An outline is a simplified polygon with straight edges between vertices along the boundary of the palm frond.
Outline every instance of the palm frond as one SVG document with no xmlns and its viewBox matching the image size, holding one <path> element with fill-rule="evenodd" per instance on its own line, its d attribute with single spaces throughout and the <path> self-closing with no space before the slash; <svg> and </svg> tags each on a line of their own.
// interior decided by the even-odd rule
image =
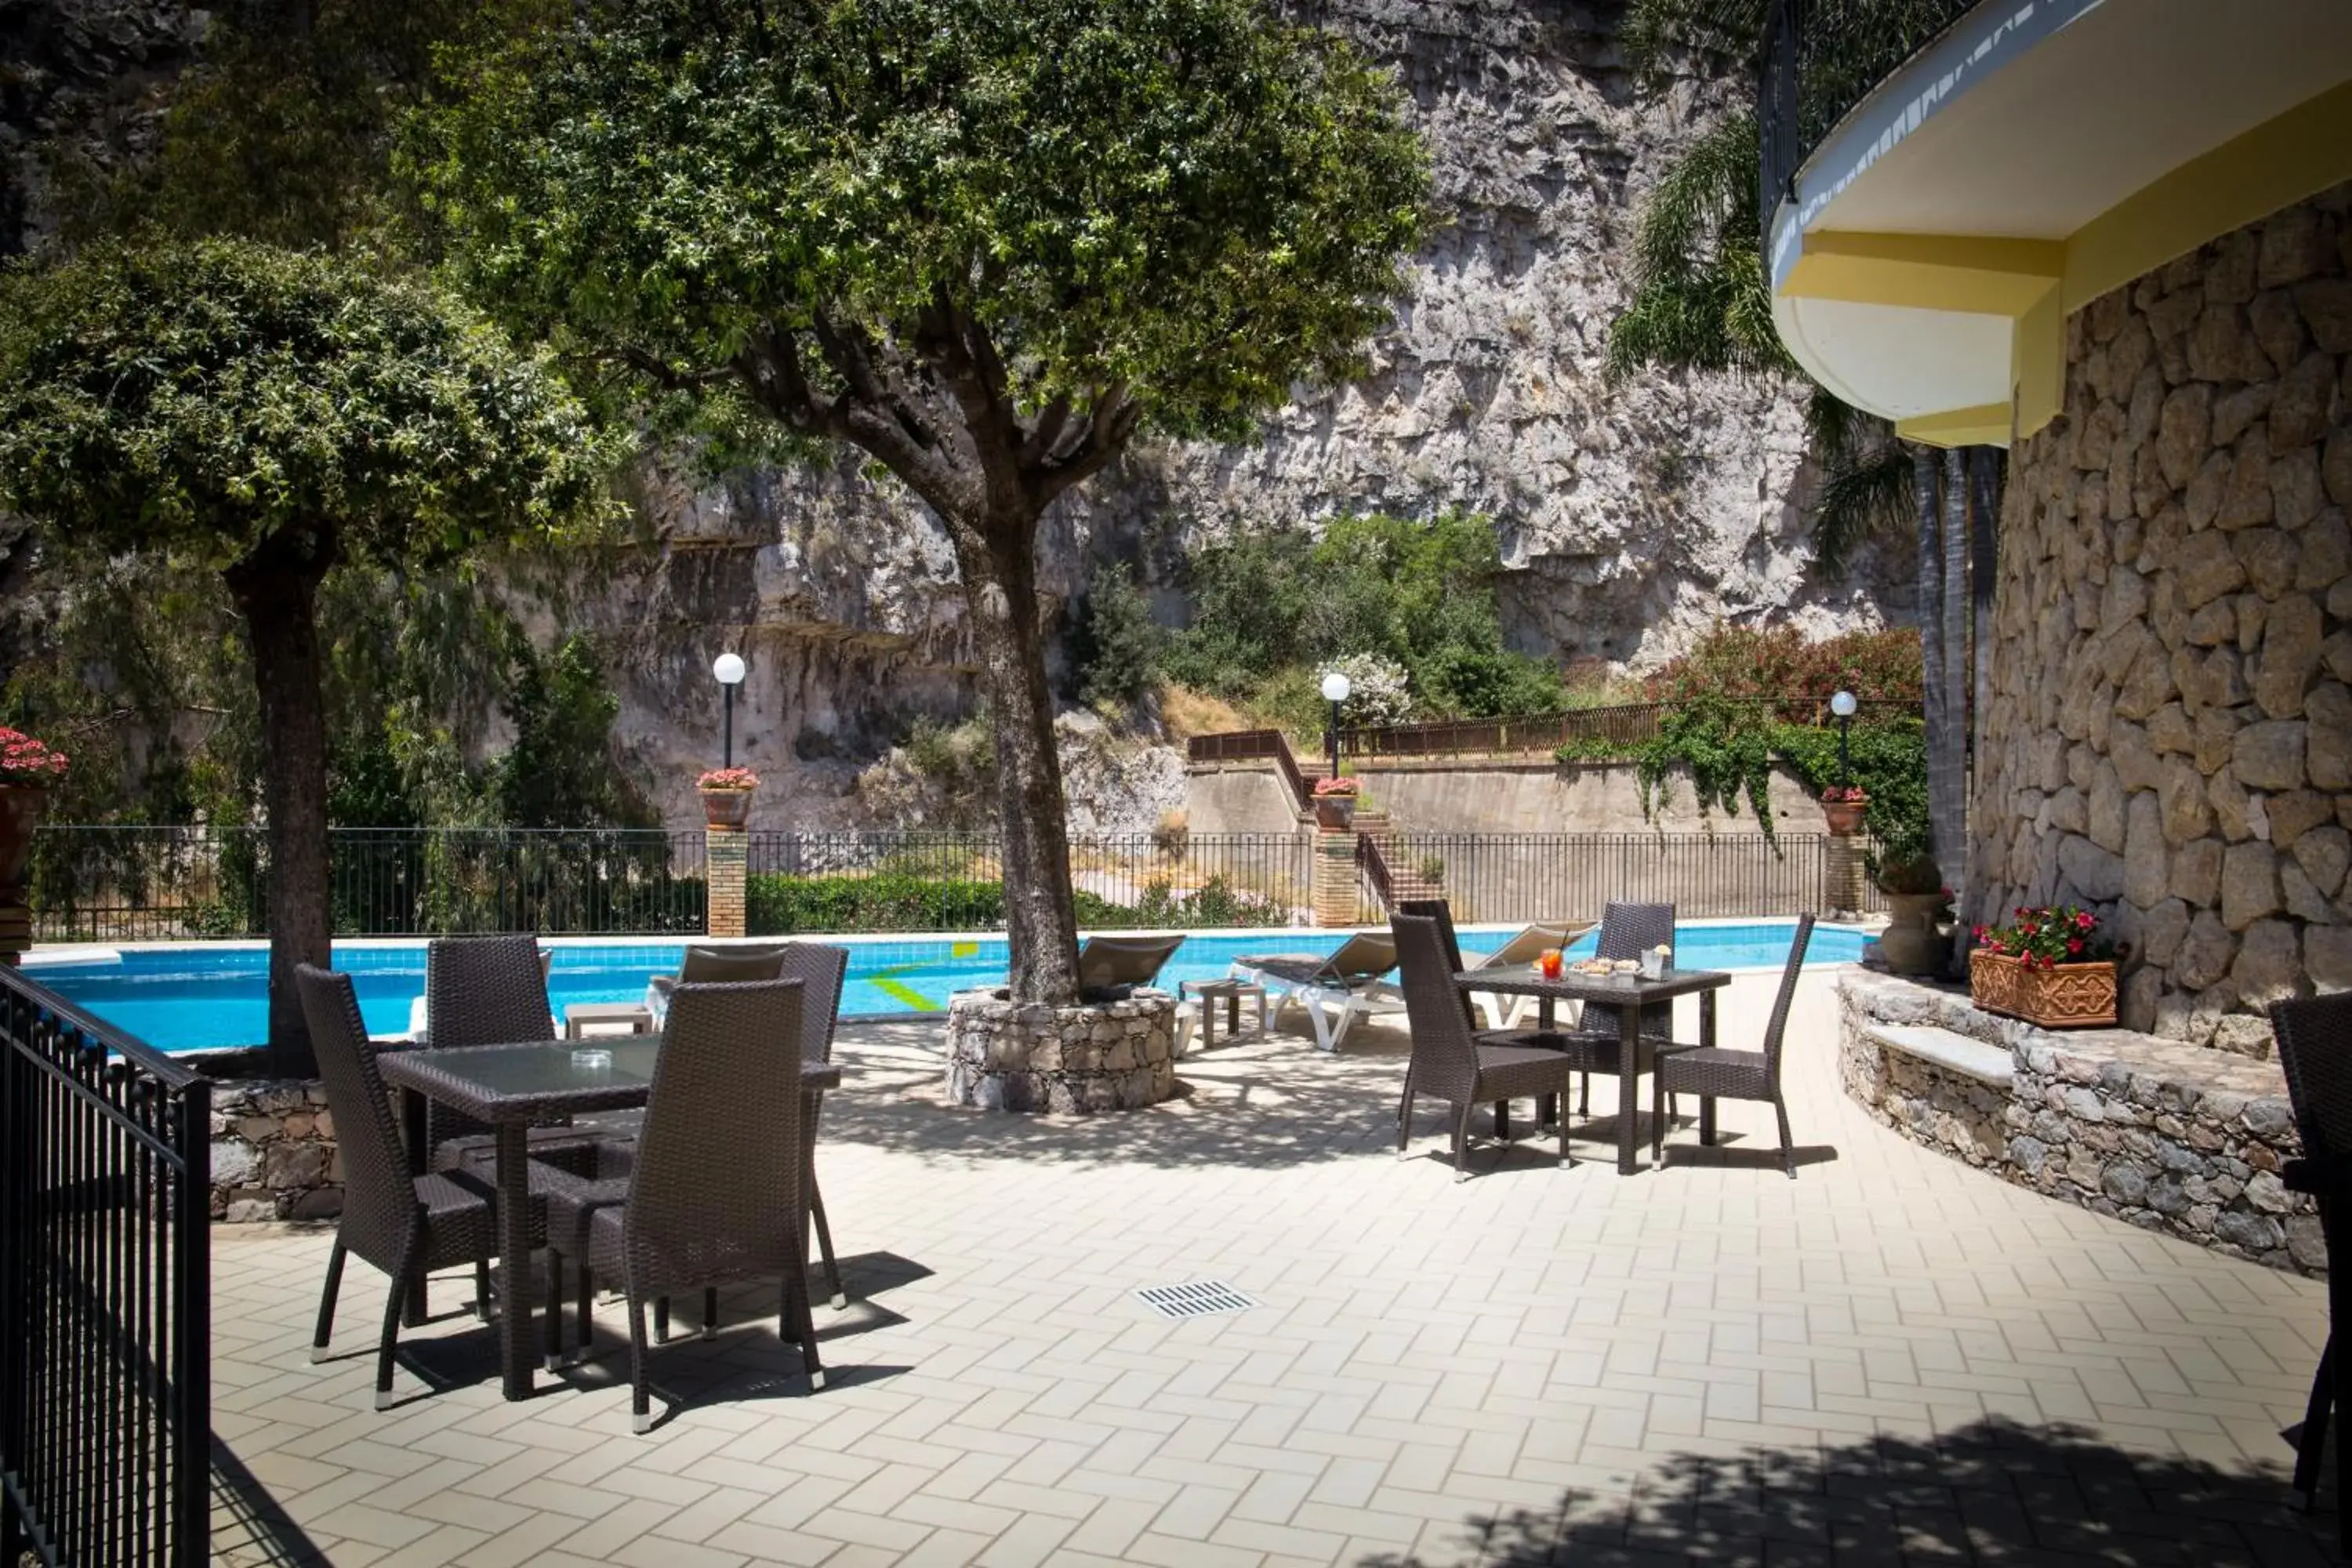
<svg viewBox="0 0 2352 1568">
<path fill-rule="evenodd" d="M 1825 474 L 1812 510 L 1815 562 L 1824 574 L 1833 578 L 1843 574 L 1849 552 L 1865 538 L 1898 534 L 1915 523 L 1914 455 L 1908 444 L 1893 439 L 1856 451 L 1849 447 L 1840 458 L 1824 453 Z"/>
<path fill-rule="evenodd" d="M 1690 268 L 1727 243 L 1750 243 L 1759 229 L 1758 203 L 1759 132 L 1752 110 L 1733 111 L 1683 147 L 1643 200 L 1635 227 L 1633 253 L 1634 275 L 1641 281 Z"/>
</svg>

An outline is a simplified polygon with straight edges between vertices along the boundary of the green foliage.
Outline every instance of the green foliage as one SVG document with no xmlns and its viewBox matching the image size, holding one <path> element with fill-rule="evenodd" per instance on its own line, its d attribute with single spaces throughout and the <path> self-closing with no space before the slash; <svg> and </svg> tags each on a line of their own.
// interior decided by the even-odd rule
<svg viewBox="0 0 2352 1568">
<path fill-rule="evenodd" d="M 50 271 L 18 271 L 0 280 L 0 497 L 69 538 L 117 548 L 179 550 L 217 567 L 235 564 L 282 532 L 308 534 L 314 551 L 384 558 L 446 556 L 520 532 L 550 532 L 601 512 L 606 439 L 537 357 L 517 351 L 446 296 L 422 283 L 385 282 L 349 264 L 237 241 L 100 246 Z"/>
<path fill-rule="evenodd" d="M 746 930 L 756 936 L 803 932 L 986 931 L 1005 924 L 1002 883 L 887 869 L 868 875 L 810 876 L 760 874 L 747 879 Z M 1287 906 L 1234 886 L 1220 874 L 1189 893 L 1178 895 L 1166 879 L 1148 879 L 1136 906 L 1119 905 L 1081 889 L 1076 893 L 1077 919 L 1086 929 L 1181 929 L 1286 925 L 1291 916 Z"/>
<path fill-rule="evenodd" d="M 1070 654 L 1082 701 L 1108 712 L 1122 711 L 1156 689 L 1164 635 L 1152 616 L 1149 599 L 1125 562 L 1098 563 L 1074 615 L 1070 641 Z"/>
<path fill-rule="evenodd" d="M 659 818 L 640 793 L 631 787 L 614 759 L 612 730 L 620 704 L 605 685 L 594 642 L 576 634 L 543 658 L 518 637 L 513 655 L 513 683 L 508 706 L 515 729 L 514 743 L 493 766 L 490 777 L 501 823 L 520 827 L 657 826 Z"/>
<path fill-rule="evenodd" d="M 1751 111 L 1730 113 L 1684 148 L 1642 205 L 1635 229 L 1633 297 L 1612 326 L 1605 369 L 1620 379 L 1645 366 L 1781 374 L 1799 374 L 1775 327 L 1759 247 L 1757 122 Z"/>
<path fill-rule="evenodd" d="M 1188 566 L 1193 623 L 1171 638 L 1162 664 L 1172 679 L 1230 700 L 1254 700 L 1286 726 L 1313 732 L 1325 723 L 1316 679 L 1323 668 L 1349 656 L 1374 655 L 1406 669 L 1416 710 L 1434 715 L 1486 716 L 1555 710 L 1564 700 L 1557 671 L 1548 661 L 1509 652 L 1503 647 L 1496 584 L 1503 568 L 1493 522 L 1475 514 L 1450 510 L 1427 522 L 1374 514 L 1335 521 L 1319 538 L 1291 528 L 1244 531 L 1194 553 Z"/>
<path fill-rule="evenodd" d="M 583 6 L 587 26 L 549 31 L 462 60 L 449 105 L 420 121 L 409 160 L 468 280 L 519 321 L 567 330 L 585 350 L 708 402 L 810 408 L 777 377 L 813 376 L 818 399 L 866 395 L 855 342 L 964 373 L 953 396 L 997 397 L 1013 409 L 1105 408 L 1132 397 L 1135 424 L 1172 435 L 1240 437 L 1300 378 L 1351 374 L 1423 230 L 1427 164 L 1391 81 L 1330 33 L 1280 25 L 1253 0 L 847 0 L 771 20 L 767 7 L 667 0 L 611 0 Z M 892 458 L 887 436 L 843 418 L 808 422 Z M 908 388 L 919 420 L 940 412 Z"/>
<path fill-rule="evenodd" d="M 1286 905 L 1233 886 L 1222 874 L 1216 874 L 1193 891 L 1178 897 L 1168 881 L 1158 878 L 1147 881 L 1138 904 L 1131 910 L 1106 904 L 1092 912 L 1081 910 L 1081 923 L 1097 927 L 1126 927 L 1140 929 L 1193 929 L 1287 926 L 1291 917 Z"/>
<path fill-rule="evenodd" d="M 818 932 L 912 931 L 979 931 L 1001 927 L 1004 921 L 1003 890 L 1000 883 L 886 873 L 869 876 L 809 877 L 777 874 L 753 875 L 746 882 L 746 931 L 754 935 Z"/>
<path fill-rule="evenodd" d="M 1774 748 L 1803 783 L 1816 794 L 1832 785 L 1849 782 L 1863 788 L 1870 797 L 1864 826 L 1876 842 L 1875 853 L 1882 867 L 1928 859 L 1932 847 L 1927 805 L 1925 731 L 1920 721 L 1906 719 L 1891 722 L 1855 724 L 1850 733 L 1850 773 L 1840 776 L 1837 735 L 1833 728 L 1784 725 L 1775 730 Z M 1922 891 L 1934 891 L 1937 882 L 1932 881 Z"/>
<path fill-rule="evenodd" d="M 1650 700 L 1682 704 L 1706 696 L 1759 700 L 1786 704 L 1790 712 L 1811 713 L 1822 699 L 1842 689 L 1865 700 L 1919 702 L 1923 689 L 1923 667 L 1919 634 L 1910 630 L 1855 631 L 1812 642 L 1793 626 L 1754 627 L 1721 623 L 1710 629 L 1687 651 L 1664 666 L 1646 682 Z"/>
<path fill-rule="evenodd" d="M 1688 769 L 1702 816 L 1718 808 L 1736 816 L 1743 796 L 1754 810 L 1760 830 L 1769 840 L 1778 838 L 1769 802 L 1772 730 L 1762 708 L 1708 692 L 1695 696 L 1661 717 L 1657 736 L 1636 750 L 1637 774 L 1645 817 L 1663 803 L 1670 773 L 1677 765 Z"/>
</svg>

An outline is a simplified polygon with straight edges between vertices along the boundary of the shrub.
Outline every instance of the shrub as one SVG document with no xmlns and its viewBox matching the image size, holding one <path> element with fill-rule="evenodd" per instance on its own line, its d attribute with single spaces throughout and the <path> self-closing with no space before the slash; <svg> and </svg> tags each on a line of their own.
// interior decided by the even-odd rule
<svg viewBox="0 0 2352 1568">
<path fill-rule="evenodd" d="M 746 930 L 753 935 L 891 931 L 957 931 L 997 929 L 1005 923 L 1003 890 L 1000 883 L 886 874 L 874 876 L 810 877 L 764 873 L 746 879 Z"/>
<path fill-rule="evenodd" d="M 1098 563 L 1073 615 L 1070 651 L 1080 700 L 1091 707 L 1116 711 L 1132 705 L 1151 691 L 1159 680 L 1162 631 L 1151 616 L 1149 599 L 1125 562 Z"/>
<path fill-rule="evenodd" d="M 1843 688 L 1865 700 L 1918 702 L 1923 691 L 1923 666 L 1917 633 L 1897 630 L 1854 632 L 1811 643 L 1793 626 L 1760 628 L 1718 624 L 1686 652 L 1662 668 L 1647 683 L 1650 699 L 1664 702 L 1683 702 L 1704 695 L 1739 699 L 1793 699 L 1810 702 Z"/>
</svg>

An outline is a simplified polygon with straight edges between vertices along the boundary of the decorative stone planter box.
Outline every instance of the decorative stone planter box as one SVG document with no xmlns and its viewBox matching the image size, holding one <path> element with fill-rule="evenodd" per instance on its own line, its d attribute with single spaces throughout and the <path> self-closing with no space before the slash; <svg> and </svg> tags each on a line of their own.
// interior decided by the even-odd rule
<svg viewBox="0 0 2352 1568">
<path fill-rule="evenodd" d="M 1314 807 L 1318 826 L 1328 829 L 1346 829 L 1352 826 L 1358 798 L 1352 795 L 1327 795 L 1315 797 Z"/>
<path fill-rule="evenodd" d="M 1865 816 L 1869 800 L 1864 798 L 1849 801 L 1835 801 L 1824 800 L 1820 803 L 1828 834 L 1837 837 L 1849 837 L 1860 830 Z"/>
<path fill-rule="evenodd" d="M 1145 989 L 1117 1004 L 1062 1007 L 1013 1003 L 993 991 L 958 993 L 949 1009 L 948 1102 L 1010 1111 L 1086 1113 L 1143 1108 L 1168 1100 L 1175 1091 L 1176 999 L 1166 992 Z"/>
<path fill-rule="evenodd" d="M 1983 1010 L 2015 1017 L 2045 1028 L 2105 1027 L 2116 1023 L 2116 975 L 2114 963 L 2060 964 L 2049 969 L 2029 967 L 2021 958 L 1977 949 L 1969 952 L 1972 1001 Z"/>
</svg>

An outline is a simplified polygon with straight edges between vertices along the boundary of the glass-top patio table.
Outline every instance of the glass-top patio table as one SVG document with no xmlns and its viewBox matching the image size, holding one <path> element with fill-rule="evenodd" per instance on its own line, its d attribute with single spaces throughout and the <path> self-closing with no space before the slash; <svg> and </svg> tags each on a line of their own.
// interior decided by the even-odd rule
<svg viewBox="0 0 2352 1568">
<path fill-rule="evenodd" d="M 1699 1047 L 1712 1047 L 1716 1038 L 1715 991 L 1729 985 L 1733 977 L 1728 972 L 1669 969 L 1654 980 L 1633 974 L 1588 975 L 1565 965 L 1558 978 L 1547 978 L 1536 965 L 1527 964 L 1460 972 L 1454 978 L 1462 991 L 1531 995 L 1539 1001 L 1538 1030 L 1553 1031 L 1556 1002 L 1565 999 L 1617 1006 L 1620 1022 L 1619 1058 L 1618 1169 L 1622 1175 L 1637 1171 L 1635 1090 L 1641 1073 L 1654 1071 L 1658 1054 L 1686 1047 L 1640 1034 L 1642 1006 L 1695 994 L 1699 997 Z M 1712 1102 L 1703 1102 L 1702 1118 L 1712 1126 Z"/>
<path fill-rule="evenodd" d="M 504 1295 L 499 1322 L 503 1393 L 509 1401 L 530 1396 L 539 1339 L 532 1324 L 535 1281 L 530 1264 L 527 1129 L 554 1117 L 642 1107 L 646 1101 L 661 1043 L 657 1037 L 599 1037 L 588 1041 L 549 1041 L 452 1048 L 384 1052 L 377 1058 L 385 1082 L 404 1091 L 406 1123 L 414 1141 L 425 1124 L 420 1099 L 430 1099 L 494 1127 L 500 1257 L 504 1266 Z M 841 1069 L 829 1064 L 804 1060 L 801 1068 L 803 1093 L 814 1094 L 838 1087 Z M 420 1170 L 425 1168 L 425 1152 L 411 1146 Z"/>
</svg>

